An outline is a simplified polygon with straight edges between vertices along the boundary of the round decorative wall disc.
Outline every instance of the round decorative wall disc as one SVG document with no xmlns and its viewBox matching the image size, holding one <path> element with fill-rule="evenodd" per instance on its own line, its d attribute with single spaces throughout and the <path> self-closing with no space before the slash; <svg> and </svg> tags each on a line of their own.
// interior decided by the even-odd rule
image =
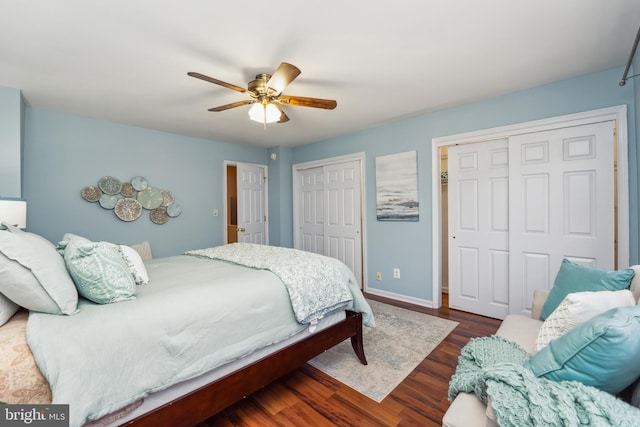
<svg viewBox="0 0 640 427">
<path fill-rule="evenodd" d="M 131 198 L 123 198 L 118 200 L 114 209 L 116 216 L 123 221 L 133 221 L 140 217 L 142 212 L 142 207 L 140 203 L 135 199 Z"/>
<path fill-rule="evenodd" d="M 97 187 L 92 185 L 88 185 L 90 186 L 85 187 L 81 190 L 81 194 L 83 198 L 87 201 L 92 202 L 98 202 L 103 194 L 102 190 L 101 190 Z"/>
<path fill-rule="evenodd" d="M 176 203 L 170 204 L 172 205 L 167 206 L 167 214 L 171 217 L 176 217 L 180 215 L 182 210 L 181 206 Z"/>
<path fill-rule="evenodd" d="M 164 199 L 161 190 L 151 187 L 142 191 L 138 194 L 137 198 L 143 208 L 150 210 L 160 207 Z"/>
<path fill-rule="evenodd" d="M 126 182 L 122 184 L 122 188 L 120 194 L 124 197 L 131 198 L 129 197 L 134 197 L 137 193 L 138 192 L 134 189 L 132 184 L 128 182 Z"/>
<path fill-rule="evenodd" d="M 118 200 L 116 196 L 108 194 L 104 194 L 100 197 L 99 202 L 100 206 L 106 209 L 114 209 L 115 206 Z"/>
<path fill-rule="evenodd" d="M 162 195 L 163 197 L 163 201 L 161 205 L 162 206 L 166 207 L 170 205 L 174 202 L 174 196 L 172 192 L 168 190 L 161 190 Z"/>
<path fill-rule="evenodd" d="M 133 187 L 136 191 L 142 191 L 148 188 L 148 183 L 146 179 L 144 177 L 140 176 L 135 176 L 137 177 L 132 178 L 131 183 Z"/>
<path fill-rule="evenodd" d="M 164 224 L 169 220 L 169 216 L 167 214 L 167 210 L 166 208 L 162 206 L 152 210 L 150 213 L 150 218 L 153 223 L 158 224 Z"/>
<path fill-rule="evenodd" d="M 111 195 L 115 195 L 121 192 L 122 184 L 118 178 L 111 176 L 105 176 L 100 179 L 97 186 L 101 189 L 103 193 Z"/>
</svg>

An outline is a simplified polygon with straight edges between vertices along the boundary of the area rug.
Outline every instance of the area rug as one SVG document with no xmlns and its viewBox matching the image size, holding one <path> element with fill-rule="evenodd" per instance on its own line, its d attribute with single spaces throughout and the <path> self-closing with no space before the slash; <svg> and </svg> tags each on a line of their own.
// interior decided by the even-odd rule
<svg viewBox="0 0 640 427">
<path fill-rule="evenodd" d="M 364 327 L 364 347 L 368 365 L 362 365 L 356 356 L 348 339 L 313 359 L 308 363 L 352 388 L 376 401 L 380 402 L 417 367 L 458 324 L 456 322 L 374 301 L 368 300 L 374 312 L 376 328 Z"/>
</svg>

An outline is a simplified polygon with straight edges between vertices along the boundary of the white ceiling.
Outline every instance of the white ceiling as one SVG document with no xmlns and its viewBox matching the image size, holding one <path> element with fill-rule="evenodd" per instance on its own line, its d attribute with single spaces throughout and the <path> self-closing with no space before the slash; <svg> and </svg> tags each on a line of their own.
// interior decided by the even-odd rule
<svg viewBox="0 0 640 427">
<path fill-rule="evenodd" d="M 369 0 L 277 1 L 153 0 L 0 0 L 0 85 L 21 89 L 27 105 L 206 139 L 264 147 L 299 145 L 378 126 L 392 121 L 626 64 L 640 21 L 640 0 L 417 0 L 373 1 Z M 264 126 L 248 120 L 248 105 L 223 112 L 207 112 L 209 108 L 244 99 L 247 95 L 187 76 L 187 71 L 195 71 L 243 87 L 260 72 L 272 73 L 282 60 L 297 65 L 303 73 L 286 88 L 284 94 L 334 99 L 339 103 L 335 110 L 284 106 L 290 122 Z"/>
</svg>

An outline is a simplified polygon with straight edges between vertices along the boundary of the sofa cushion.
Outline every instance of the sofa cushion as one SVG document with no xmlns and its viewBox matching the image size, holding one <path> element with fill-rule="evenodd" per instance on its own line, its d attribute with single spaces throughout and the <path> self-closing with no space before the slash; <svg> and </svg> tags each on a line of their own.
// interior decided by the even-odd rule
<svg viewBox="0 0 640 427">
<path fill-rule="evenodd" d="M 541 312 L 541 319 L 544 320 L 554 311 L 568 294 L 573 292 L 592 291 L 613 291 L 617 290 L 628 289 L 635 274 L 634 269 L 614 270 L 610 270 L 584 267 L 564 259 L 558 272 L 555 279 L 554 284 L 544 305 Z"/>
<path fill-rule="evenodd" d="M 536 376 L 556 381 L 574 380 L 614 394 L 620 392 L 635 381 L 640 375 L 640 365 L 637 360 L 640 353 L 640 305 L 615 308 L 597 316 L 573 329 L 564 335 L 552 341 L 527 361 L 524 365 L 533 371 Z"/>
<path fill-rule="evenodd" d="M 486 416 L 487 407 L 473 394 L 463 392 L 458 394 L 443 417 L 442 422 L 443 427 L 488 427 L 492 424 L 488 424 L 489 421 Z"/>
<path fill-rule="evenodd" d="M 577 326 L 604 312 L 613 308 L 624 306 L 631 306 L 635 305 L 635 298 L 629 289 L 617 291 L 581 292 L 572 293 L 568 294 L 559 305 L 544 322 L 538 334 L 536 341 L 536 350 L 539 351 L 544 347 L 552 340 L 561 336 Z"/>
<path fill-rule="evenodd" d="M 497 335 L 514 342 L 521 346 L 524 350 L 531 354 L 535 352 L 535 343 L 538 332 L 543 323 L 542 321 L 533 319 L 525 316 L 512 314 L 506 317 L 497 331 L 496 334 Z"/>
</svg>

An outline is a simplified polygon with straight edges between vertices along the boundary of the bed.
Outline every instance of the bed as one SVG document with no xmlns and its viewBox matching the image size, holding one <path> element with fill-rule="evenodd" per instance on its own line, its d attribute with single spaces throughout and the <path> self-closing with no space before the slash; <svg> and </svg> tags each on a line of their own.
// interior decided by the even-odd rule
<svg viewBox="0 0 640 427">
<path fill-rule="evenodd" d="M 25 378 L 24 363 L 36 366 L 34 377 L 41 373 L 39 388 L 30 383 L 30 392 L 20 392 L 10 401 L 12 381 L 6 361 L 0 367 L 0 399 L 13 403 L 47 403 L 47 390 L 51 392 L 51 403 L 70 403 L 70 425 L 192 426 L 206 419 L 342 341 L 350 339 L 356 356 L 366 365 L 362 335 L 363 324 L 374 326 L 373 316 L 352 275 L 344 265 L 332 259 L 289 249 L 241 244 L 210 248 L 172 257 L 147 260 L 141 264 L 149 284 L 135 284 L 134 295 L 118 295 L 118 301 L 98 304 L 87 298 L 67 260 L 80 247 L 104 247 L 86 240 L 77 240 L 66 235 L 59 246 L 60 256 L 80 295 L 75 306 L 53 289 L 46 289 L 49 294 L 57 295 L 61 314 L 21 309 L 0 329 L 0 343 L 12 334 L 12 348 L 21 350 L 21 378 Z M 6 299 L 19 301 L 18 306 L 29 305 L 6 286 L 3 264 L 14 260 L 5 252 L 7 233 L 22 233 L 0 229 L 0 250 L 6 259 L 0 259 L 0 290 Z M 282 264 L 267 266 L 275 258 L 292 265 L 305 261 L 297 273 Z M 310 275 L 318 279 L 310 290 L 298 289 L 297 282 L 306 282 Z M 135 280 L 143 280 L 129 261 L 124 263 Z M 343 284 L 335 283 L 336 276 L 344 279 Z M 330 292 L 321 291 L 324 287 L 335 288 Z"/>
</svg>

